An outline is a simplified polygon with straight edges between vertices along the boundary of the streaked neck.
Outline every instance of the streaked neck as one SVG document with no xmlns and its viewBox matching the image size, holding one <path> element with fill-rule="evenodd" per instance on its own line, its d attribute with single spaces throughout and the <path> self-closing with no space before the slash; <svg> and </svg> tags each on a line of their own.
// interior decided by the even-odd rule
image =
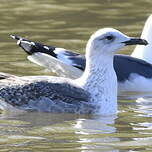
<svg viewBox="0 0 152 152">
<path fill-rule="evenodd" d="M 91 97 L 91 102 L 99 107 L 96 112 L 104 115 L 115 114 L 117 110 L 117 80 L 115 72 L 113 66 L 113 56 L 112 54 L 108 54 L 106 55 L 100 55 L 100 58 L 98 55 L 98 59 L 95 57 L 91 57 L 91 59 L 88 59 L 87 56 L 86 68 L 83 74 L 80 78 L 76 80 L 78 84 L 86 90 L 90 92 L 92 99 Z"/>
</svg>

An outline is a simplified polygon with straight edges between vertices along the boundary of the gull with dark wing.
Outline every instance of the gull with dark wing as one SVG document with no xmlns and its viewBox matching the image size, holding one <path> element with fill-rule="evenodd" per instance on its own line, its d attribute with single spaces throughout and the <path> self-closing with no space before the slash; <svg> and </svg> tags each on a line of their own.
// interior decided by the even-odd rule
<svg viewBox="0 0 152 152">
<path fill-rule="evenodd" d="M 150 44 L 146 46 L 140 45 L 137 46 L 132 55 L 133 57 L 126 55 L 114 55 L 114 68 L 117 76 L 118 84 L 118 96 L 121 98 L 129 98 L 148 97 L 152 97 L 152 65 L 145 61 L 141 60 L 142 59 L 147 60 L 148 58 L 148 61 L 152 60 L 152 52 L 150 52 L 152 49 L 152 45 L 151 43 L 152 39 L 150 34 L 149 33 L 150 29 L 152 29 L 151 26 L 152 22 L 151 21 L 152 16 L 150 16 L 147 21 L 144 28 L 142 36 L 142 38 L 148 40 L 148 44 L 150 41 Z M 33 62 L 46 68 L 54 72 L 60 76 L 67 77 L 74 79 L 75 79 L 79 78 L 82 74 L 85 68 L 86 63 L 86 59 L 84 55 L 81 55 L 65 49 L 52 46 L 45 45 L 25 39 L 21 37 L 17 36 L 13 36 L 11 37 L 17 40 L 17 44 L 28 54 L 28 59 Z M 139 57 L 139 55 L 141 59 L 138 59 L 134 57 Z M 112 37 L 108 37 L 109 41 Z"/>
<path fill-rule="evenodd" d="M 117 30 L 110 28 L 105 28 L 99 30 L 92 35 L 89 40 L 86 46 L 86 64 L 85 69 L 81 77 L 74 80 L 66 78 L 46 76 L 30 76 L 25 77 L 7 76 L 1 74 L 0 87 L 0 99 L 2 104 L 7 103 L 18 108 L 30 110 L 34 110 L 52 112 L 61 112 L 84 113 L 91 113 L 105 115 L 111 115 L 117 113 L 117 79 L 116 74 L 113 67 L 113 61 L 114 53 L 120 49 L 127 45 L 134 45 L 136 44 L 147 45 L 147 41 L 142 39 L 136 38 L 131 38 L 125 35 Z"/>
</svg>

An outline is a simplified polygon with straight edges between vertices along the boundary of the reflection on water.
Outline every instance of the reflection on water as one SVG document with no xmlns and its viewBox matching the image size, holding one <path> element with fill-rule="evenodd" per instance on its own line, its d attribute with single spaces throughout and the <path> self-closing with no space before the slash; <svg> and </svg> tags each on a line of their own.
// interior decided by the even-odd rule
<svg viewBox="0 0 152 152">
<path fill-rule="evenodd" d="M 16 46 L 14 41 L 8 36 L 11 34 L 18 35 L 46 44 L 62 47 L 84 53 L 85 45 L 91 33 L 100 28 L 110 26 L 118 29 L 129 35 L 135 36 L 139 36 L 145 21 L 151 12 L 152 1 L 148 0 L 144 1 L 140 0 L 128 1 L 123 2 L 119 0 L 114 1 L 110 0 L 76 0 L 64 0 L 60 1 L 56 0 L 25 0 L 1 0 L 0 7 L 0 63 L 0 71 L 22 75 L 37 75 L 52 74 L 49 72 L 44 70 L 43 68 L 31 63 L 26 59 L 26 55 L 20 48 Z M 121 151 L 152 151 L 152 124 L 151 119 L 152 99 L 147 102 L 139 101 L 138 102 L 129 100 L 119 101 L 119 112 L 117 116 L 106 117 L 85 115 L 63 114 L 35 113 L 37 112 L 25 113 L 18 113 L 15 111 L 12 113 L 2 113 L 0 116 L 0 151 L 10 151 L 14 152 L 19 151 L 54 151 L 52 152 L 61 151 L 91 152 L 94 151 L 112 151 L 116 152 Z M 130 54 L 134 47 L 130 47 L 126 50 L 122 50 L 121 53 Z"/>
<path fill-rule="evenodd" d="M 48 151 L 51 149 L 53 151 L 57 151 L 61 150 L 66 151 L 70 150 L 79 151 L 94 151 L 103 150 L 108 151 L 131 150 L 133 149 L 138 151 L 141 149 L 145 149 L 152 146 L 151 137 L 151 126 L 152 128 L 151 118 L 138 111 L 139 109 L 136 108 L 136 104 L 130 104 L 128 110 L 130 111 L 125 110 L 119 112 L 118 116 L 103 117 L 99 116 L 66 114 L 61 114 L 39 113 L 33 112 L 29 113 L 7 114 L 2 114 L 0 121 L 0 136 L 1 134 L 0 143 L 0 148 L 10 150 L 15 147 L 15 150 L 36 150 L 41 151 L 42 149 Z M 9 147 L 5 148 L 7 144 Z"/>
</svg>

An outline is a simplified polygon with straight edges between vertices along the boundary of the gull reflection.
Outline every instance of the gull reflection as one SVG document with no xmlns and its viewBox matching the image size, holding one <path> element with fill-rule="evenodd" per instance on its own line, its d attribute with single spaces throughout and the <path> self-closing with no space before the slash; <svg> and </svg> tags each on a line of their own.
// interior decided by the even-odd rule
<svg viewBox="0 0 152 152">
<path fill-rule="evenodd" d="M 115 137 L 113 137 L 113 135 L 116 131 L 116 127 L 114 126 L 115 122 L 115 119 L 118 117 L 114 115 L 112 116 L 104 117 L 98 116 L 88 119 L 77 119 L 75 125 L 74 123 L 75 133 L 76 135 L 77 133 L 78 141 L 76 141 L 82 144 L 80 149 L 83 150 L 80 152 L 84 152 L 88 150 L 89 150 L 89 152 L 99 149 L 106 150 L 111 150 L 115 152 L 119 151 L 118 150 L 114 148 L 112 143 L 118 141 L 120 141 L 119 138 Z"/>
</svg>

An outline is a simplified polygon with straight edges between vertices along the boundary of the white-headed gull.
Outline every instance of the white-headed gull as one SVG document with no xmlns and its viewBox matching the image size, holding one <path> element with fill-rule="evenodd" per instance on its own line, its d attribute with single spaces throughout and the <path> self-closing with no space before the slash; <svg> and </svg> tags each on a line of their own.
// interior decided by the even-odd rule
<svg viewBox="0 0 152 152">
<path fill-rule="evenodd" d="M 49 46 L 28 40 L 18 36 L 13 36 L 11 37 L 17 40 L 17 44 L 28 54 L 28 59 L 33 62 L 46 68 L 56 73 L 61 76 L 70 78 L 75 79 L 81 76 L 85 68 L 85 56 L 65 49 L 52 46 Z M 118 96 L 121 98 L 132 98 L 130 99 L 141 97 L 151 97 L 152 95 L 152 65 L 144 61 L 130 56 L 124 55 L 115 55 L 114 58 L 114 69 L 115 69 L 118 81 Z M 145 47 L 146 48 L 152 48 L 151 44 L 150 44 L 146 46 L 141 45 L 137 47 L 139 48 L 139 54 L 141 49 Z M 147 37 L 148 36 L 143 37 L 146 39 Z"/>
<path fill-rule="evenodd" d="M 147 41 L 142 39 L 136 38 L 131 38 L 123 34 L 117 30 L 110 28 L 105 28 L 99 30 L 92 35 L 89 40 L 86 47 L 86 64 L 85 69 L 81 77 L 75 80 L 67 78 L 43 76 L 20 77 L 12 76 L 7 75 L 3 74 L 0 75 L 0 102 L 1 106 L 7 103 L 18 108 L 42 111 L 53 112 L 61 112 L 84 113 L 92 113 L 106 115 L 111 115 L 117 113 L 117 79 L 116 74 L 113 67 L 113 61 L 114 53 L 120 49 L 127 45 L 134 45 L 136 44 L 147 45 Z"/>
</svg>

